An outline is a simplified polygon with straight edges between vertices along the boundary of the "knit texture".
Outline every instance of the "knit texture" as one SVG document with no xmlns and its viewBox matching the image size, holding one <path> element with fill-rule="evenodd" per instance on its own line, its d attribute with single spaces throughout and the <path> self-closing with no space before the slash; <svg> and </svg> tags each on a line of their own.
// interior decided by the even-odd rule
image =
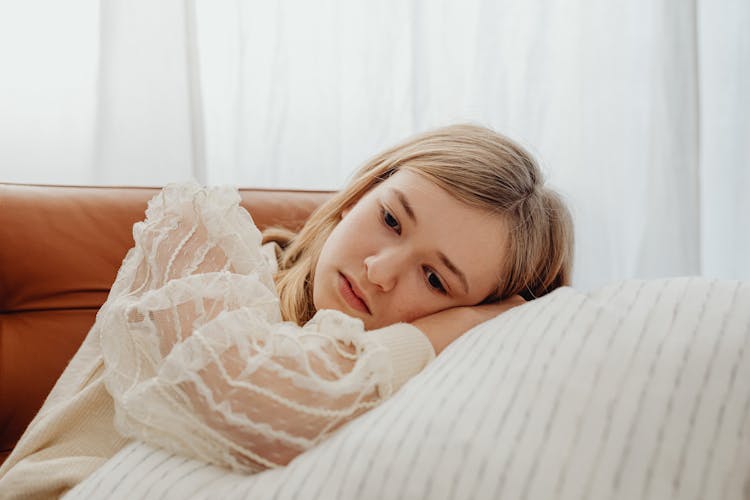
<svg viewBox="0 0 750 500">
<path fill-rule="evenodd" d="M 153 498 L 168 500 L 318 499 L 323 500 L 464 500 L 750 500 L 750 283 L 694 277 L 613 283 L 590 293 L 563 287 L 479 325 L 449 345 L 434 362 L 385 403 L 350 423 L 321 445 L 298 457 L 285 468 L 248 476 L 170 454 L 135 441 L 78 486 L 66 500 Z"/>
<path fill-rule="evenodd" d="M 347 422 L 385 401 L 436 356 L 428 339 L 415 327 L 402 323 L 365 333 L 362 321 L 337 311 L 322 310 L 303 327 L 282 321 L 273 279 L 274 266 L 261 248 L 261 235 L 247 212 L 239 206 L 239 194 L 230 188 L 203 188 L 193 183 L 170 185 L 149 202 L 145 220 L 133 226 L 135 245 L 123 262 L 109 296 L 99 312 L 94 327 L 0 471 L 0 498 L 29 498 L 59 495 L 81 480 L 134 438 L 176 453 L 246 473 L 284 465 L 299 454 L 321 442 Z"/>
</svg>

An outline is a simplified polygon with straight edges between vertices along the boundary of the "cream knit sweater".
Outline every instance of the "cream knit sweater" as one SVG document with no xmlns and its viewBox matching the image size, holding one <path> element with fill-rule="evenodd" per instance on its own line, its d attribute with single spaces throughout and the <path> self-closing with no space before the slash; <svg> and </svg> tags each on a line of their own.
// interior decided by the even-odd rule
<svg viewBox="0 0 750 500">
<path fill-rule="evenodd" d="M 0 498 L 59 498 L 135 438 L 184 455 L 248 473 L 285 465 L 299 454 L 322 441 L 342 425 L 381 403 L 436 356 L 428 339 L 415 327 L 402 323 L 365 333 L 362 322 L 336 311 L 320 311 L 303 328 L 281 320 L 273 279 L 275 260 L 261 244 L 260 234 L 248 213 L 239 206 L 239 194 L 227 188 L 203 188 L 193 183 L 168 186 L 149 203 L 146 220 L 134 226 L 135 247 L 128 253 L 95 324 L 0 471 Z"/>
</svg>

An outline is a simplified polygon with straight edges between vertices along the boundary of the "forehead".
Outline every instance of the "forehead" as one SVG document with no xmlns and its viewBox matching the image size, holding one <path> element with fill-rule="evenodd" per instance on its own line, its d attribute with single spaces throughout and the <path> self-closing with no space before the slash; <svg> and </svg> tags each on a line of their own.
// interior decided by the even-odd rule
<svg viewBox="0 0 750 500">
<path fill-rule="evenodd" d="M 419 253 L 429 255 L 443 254 L 465 274 L 472 294 L 485 295 L 494 290 L 500 277 L 506 256 L 508 229 L 503 217 L 468 205 L 458 199 L 425 176 L 408 170 L 400 170 L 370 192 L 379 200 L 386 203 L 389 209 L 396 211 L 411 246 Z M 403 201 L 407 202 L 414 214 L 416 223 L 407 214 Z"/>
</svg>

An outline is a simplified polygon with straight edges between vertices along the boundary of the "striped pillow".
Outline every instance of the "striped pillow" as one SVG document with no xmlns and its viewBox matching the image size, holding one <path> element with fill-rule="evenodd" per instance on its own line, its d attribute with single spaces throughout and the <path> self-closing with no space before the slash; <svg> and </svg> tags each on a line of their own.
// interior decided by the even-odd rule
<svg viewBox="0 0 750 500">
<path fill-rule="evenodd" d="M 129 445 L 68 494 L 67 499 L 104 498 L 200 498 L 449 499 L 454 498 L 555 499 L 741 499 L 750 495 L 750 283 L 691 278 L 661 280 L 620 282 L 587 295 L 565 287 L 480 325 L 452 344 L 429 366 L 386 403 L 345 426 L 326 442 L 302 455 L 286 467 L 247 477 L 137 443 Z"/>
</svg>

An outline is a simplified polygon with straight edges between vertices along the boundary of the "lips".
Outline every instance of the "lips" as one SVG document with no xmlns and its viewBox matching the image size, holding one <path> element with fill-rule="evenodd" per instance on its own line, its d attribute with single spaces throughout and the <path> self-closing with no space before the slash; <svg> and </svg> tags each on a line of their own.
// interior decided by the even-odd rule
<svg viewBox="0 0 750 500">
<path fill-rule="evenodd" d="M 362 294 L 350 280 L 344 274 L 339 274 L 339 291 L 342 297 L 349 306 L 356 310 L 369 314 L 371 314 L 370 310 L 365 301 Z"/>
</svg>

